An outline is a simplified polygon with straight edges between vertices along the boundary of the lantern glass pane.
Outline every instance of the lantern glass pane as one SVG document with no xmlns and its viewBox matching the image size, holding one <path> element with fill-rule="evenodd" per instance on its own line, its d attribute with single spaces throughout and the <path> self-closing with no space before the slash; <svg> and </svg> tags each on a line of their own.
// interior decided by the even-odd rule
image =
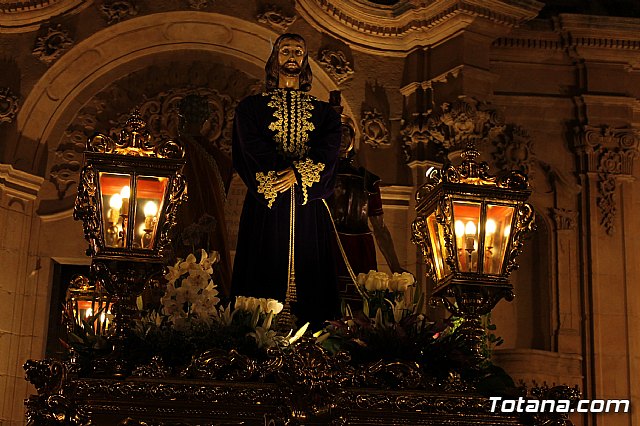
<svg viewBox="0 0 640 426">
<path fill-rule="evenodd" d="M 95 333 L 103 335 L 105 334 L 110 325 L 111 312 L 111 302 L 107 295 L 95 292 L 94 288 L 90 288 L 86 291 L 78 290 L 74 291 L 71 297 L 71 308 L 77 324 L 90 321 L 92 316 L 99 314 L 90 325 L 91 325 Z"/>
<path fill-rule="evenodd" d="M 446 264 L 444 254 L 444 246 L 441 238 L 439 235 L 439 226 L 436 220 L 435 213 L 433 213 L 427 218 L 427 223 L 432 252 L 433 260 L 437 278 L 440 281 L 445 275 L 445 266 Z"/>
<path fill-rule="evenodd" d="M 481 207 L 481 203 L 462 201 L 453 201 L 453 221 L 458 264 L 460 272 L 478 272 L 478 239 Z"/>
<path fill-rule="evenodd" d="M 484 265 L 484 272 L 488 274 L 501 274 L 501 270 L 506 250 L 509 240 L 514 209 L 512 206 L 496 205 L 487 204 L 485 237 L 484 252 L 485 250 Z"/>
<path fill-rule="evenodd" d="M 131 177 L 128 175 L 100 172 L 100 188 L 102 200 L 102 214 L 105 246 L 121 248 L 126 246 L 126 233 L 128 221 Z"/>
<path fill-rule="evenodd" d="M 156 236 L 159 214 L 162 210 L 165 191 L 167 184 L 167 177 L 161 177 L 139 176 L 136 180 L 136 202 L 134 231 L 135 233 L 133 247 L 147 250 L 151 250 L 155 247 Z"/>
</svg>

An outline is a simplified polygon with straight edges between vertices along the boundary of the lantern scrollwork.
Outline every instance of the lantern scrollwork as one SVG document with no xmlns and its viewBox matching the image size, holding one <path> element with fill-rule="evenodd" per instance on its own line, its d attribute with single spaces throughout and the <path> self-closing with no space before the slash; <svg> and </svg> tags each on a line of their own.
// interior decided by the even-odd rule
<svg viewBox="0 0 640 426">
<path fill-rule="evenodd" d="M 413 242 L 421 249 L 427 268 L 427 274 L 435 283 L 433 300 L 444 305 L 449 311 L 463 318 L 462 333 L 469 335 L 469 347 L 478 360 L 482 359 L 481 350 L 482 329 L 479 316 L 490 312 L 500 299 L 513 299 L 512 285 L 508 281 L 509 274 L 517 268 L 516 257 L 521 254 L 525 237 L 535 228 L 533 207 L 526 202 L 531 193 L 526 176 L 520 172 L 515 171 L 499 176 L 491 176 L 487 163 L 474 161 L 480 153 L 470 144 L 461 155 L 463 160 L 458 167 L 448 163 L 443 169 L 431 168 L 426 172 L 426 182 L 416 193 L 417 217 L 413 224 Z"/>
</svg>

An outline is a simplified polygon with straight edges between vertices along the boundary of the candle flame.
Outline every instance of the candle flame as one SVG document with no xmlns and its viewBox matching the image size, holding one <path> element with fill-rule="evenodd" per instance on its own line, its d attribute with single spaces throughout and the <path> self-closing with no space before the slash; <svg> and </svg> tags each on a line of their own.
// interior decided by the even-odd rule
<svg viewBox="0 0 640 426">
<path fill-rule="evenodd" d="M 475 235 L 476 233 L 476 226 L 473 221 L 469 221 L 466 223 L 465 230 L 465 234 L 470 235 Z"/>
<path fill-rule="evenodd" d="M 495 221 L 491 219 L 488 219 L 486 222 L 486 233 L 490 235 L 492 235 L 496 232 L 497 226 Z"/>
<path fill-rule="evenodd" d="M 455 223 L 455 234 L 459 237 L 461 237 L 465 232 L 465 227 L 464 223 L 460 220 L 456 220 Z"/>
<path fill-rule="evenodd" d="M 121 189 L 121 190 L 120 194 L 123 199 L 129 199 L 130 197 L 130 187 L 127 185 Z"/>
<path fill-rule="evenodd" d="M 116 193 L 111 196 L 109 203 L 110 208 L 117 210 L 120 210 L 122 206 L 122 199 L 121 195 Z"/>
<path fill-rule="evenodd" d="M 158 207 L 156 203 L 152 201 L 148 201 L 144 206 L 143 210 L 144 212 L 145 217 L 155 217 L 158 211 Z"/>
</svg>

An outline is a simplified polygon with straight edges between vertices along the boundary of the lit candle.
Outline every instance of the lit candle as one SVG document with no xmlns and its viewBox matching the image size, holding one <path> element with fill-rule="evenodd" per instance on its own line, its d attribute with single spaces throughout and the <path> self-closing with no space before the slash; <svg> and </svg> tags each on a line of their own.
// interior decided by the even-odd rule
<svg viewBox="0 0 640 426">
<path fill-rule="evenodd" d="M 109 221 L 113 223 L 117 223 L 119 219 L 121 208 L 123 203 L 121 195 L 116 193 L 111 196 L 109 203 L 110 208 L 108 214 Z"/>
<path fill-rule="evenodd" d="M 153 229 L 154 221 L 156 220 L 156 216 L 158 211 L 158 207 L 156 203 L 152 201 L 148 201 L 144 206 L 143 210 L 145 218 L 145 228 L 149 230 Z"/>
<path fill-rule="evenodd" d="M 492 250 L 494 243 L 494 235 L 496 231 L 497 227 L 496 223 L 493 219 L 488 219 L 486 222 L 486 226 L 487 242 L 487 246 L 488 250 Z"/>
<path fill-rule="evenodd" d="M 128 215 L 129 209 L 130 187 L 127 185 L 121 189 L 120 195 L 122 200 L 122 215 Z"/>
<path fill-rule="evenodd" d="M 476 227 L 473 221 L 468 221 L 465 226 L 465 249 L 470 253 L 474 251 L 476 231 Z"/>
</svg>

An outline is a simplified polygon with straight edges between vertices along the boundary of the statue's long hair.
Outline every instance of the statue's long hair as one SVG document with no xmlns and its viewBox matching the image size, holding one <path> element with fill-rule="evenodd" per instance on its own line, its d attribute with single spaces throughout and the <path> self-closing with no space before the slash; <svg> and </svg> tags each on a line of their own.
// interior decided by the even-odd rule
<svg viewBox="0 0 640 426">
<path fill-rule="evenodd" d="M 301 72 L 299 77 L 300 81 L 300 90 L 304 91 L 308 91 L 311 89 L 312 77 L 313 79 L 311 68 L 308 61 L 308 52 L 305 41 L 301 35 L 290 33 L 285 33 L 277 38 L 273 46 L 271 54 L 265 66 L 266 78 L 266 87 L 267 91 L 275 89 L 278 87 L 278 83 L 280 67 L 278 61 L 278 53 L 283 40 L 288 39 L 292 39 L 302 43 L 305 45 L 305 53 L 301 68 Z"/>
</svg>

